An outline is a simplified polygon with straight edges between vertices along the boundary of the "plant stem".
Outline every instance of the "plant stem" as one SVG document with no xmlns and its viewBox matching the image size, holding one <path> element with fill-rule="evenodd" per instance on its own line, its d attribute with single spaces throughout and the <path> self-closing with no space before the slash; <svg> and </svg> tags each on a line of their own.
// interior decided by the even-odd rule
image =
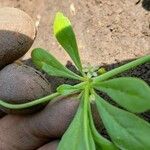
<svg viewBox="0 0 150 150">
<path fill-rule="evenodd" d="M 74 84 L 74 88 L 83 89 L 84 89 L 84 88 L 86 84 L 85 80 L 84 82 L 79 83 L 75 85 Z"/>
<path fill-rule="evenodd" d="M 68 69 L 67 68 L 68 72 L 70 72 L 71 76 L 70 75 L 70 79 L 81 80 L 79 81 L 84 81 L 83 73 L 82 76 L 79 75 L 73 72 Z"/>
<path fill-rule="evenodd" d="M 55 98 L 60 95 L 60 94 L 56 92 L 57 93 L 54 93 L 45 97 L 39 99 L 29 102 L 22 104 L 13 104 L 5 102 L 1 100 L 0 101 L 0 106 L 2 106 L 9 109 L 23 109 L 31 107 L 39 104 L 47 102 L 54 98 Z"/>
<path fill-rule="evenodd" d="M 13 110 L 19 109 L 23 109 L 27 108 L 40 104 L 47 102 L 48 102 L 52 99 L 57 97 L 61 95 L 57 92 L 55 93 L 54 93 L 50 95 L 44 97 L 36 100 L 33 100 L 33 101 L 21 104 L 14 104 L 6 102 L 2 100 L 0 100 L 0 106 L 10 109 L 15 109 Z M 82 82 L 78 84 L 73 87 L 78 88 L 79 88 L 79 89 L 83 87 L 85 84 L 85 82 Z M 68 94 L 66 95 L 70 95 L 72 94 L 71 92 Z"/>
<path fill-rule="evenodd" d="M 83 108 L 84 114 L 84 131 L 85 137 L 86 149 L 89 150 L 89 145 L 88 147 L 89 139 L 88 141 L 89 136 L 88 138 L 89 133 L 89 129 L 88 128 L 89 124 L 88 111 L 89 97 L 89 83 L 87 82 L 86 86 L 85 84 L 84 98 L 84 104 Z"/>
<path fill-rule="evenodd" d="M 103 74 L 97 77 L 93 78 L 93 83 L 96 82 L 103 81 L 114 76 L 119 74 L 123 72 L 133 68 L 139 65 L 143 64 L 147 62 L 150 62 L 150 55 L 146 55 L 148 56 L 145 56 L 131 62 L 117 68 Z"/>
</svg>

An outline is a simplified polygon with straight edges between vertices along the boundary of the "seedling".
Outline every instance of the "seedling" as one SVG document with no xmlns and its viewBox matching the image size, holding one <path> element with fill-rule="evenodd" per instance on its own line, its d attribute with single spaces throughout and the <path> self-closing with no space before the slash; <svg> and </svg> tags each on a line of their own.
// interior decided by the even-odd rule
<svg viewBox="0 0 150 150">
<path fill-rule="evenodd" d="M 77 74 L 71 71 L 61 64 L 56 58 L 46 51 L 40 48 L 37 48 L 32 51 L 32 59 L 34 64 L 40 69 L 52 76 L 57 76 L 62 77 L 69 78 L 80 81 L 80 83 L 74 86 L 66 84 L 60 85 L 55 93 L 37 100 L 28 103 L 22 104 L 13 104 L 7 103 L 1 100 L 0 103 L 1 106 L 12 109 L 21 109 L 28 108 L 35 105 L 47 102 L 59 96 L 67 96 L 75 93 L 79 94 L 80 103 L 76 114 L 74 118 L 69 127 L 63 136 L 58 147 L 58 150 L 115 150 L 119 149 L 124 150 L 142 150 L 140 149 L 149 150 L 150 148 L 150 124 L 136 115 L 137 114 L 148 111 L 150 108 L 150 87 L 143 81 L 139 79 L 131 77 L 121 77 L 115 78 L 115 76 L 125 71 L 147 62 L 150 62 L 150 55 L 145 56 L 110 71 L 106 72 L 104 68 L 98 69 L 93 69 L 92 67 L 84 69 L 82 66 L 79 55 L 75 35 L 72 28 L 70 21 L 61 13 L 57 13 L 55 18 L 54 25 L 54 34 L 60 44 L 70 56 L 78 70 L 79 70 L 80 74 Z M 111 140 L 104 138 L 97 130 L 93 122 L 93 117 L 91 111 L 91 103 L 95 103 L 97 107 L 100 116 Z M 96 91 L 100 91 L 105 93 L 116 103 L 122 108 L 119 108 L 113 105 L 98 95 Z"/>
</svg>

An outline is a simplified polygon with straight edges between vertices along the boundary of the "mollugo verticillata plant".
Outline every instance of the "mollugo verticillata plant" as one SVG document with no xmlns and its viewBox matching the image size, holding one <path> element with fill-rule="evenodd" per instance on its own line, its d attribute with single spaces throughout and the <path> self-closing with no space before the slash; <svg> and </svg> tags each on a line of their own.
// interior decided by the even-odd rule
<svg viewBox="0 0 150 150">
<path fill-rule="evenodd" d="M 44 71 L 51 76 L 55 76 L 68 78 L 80 81 L 80 83 L 75 85 L 71 85 L 65 84 L 59 86 L 56 92 L 52 94 L 42 98 L 27 103 L 21 104 L 13 104 L 7 103 L 0 99 L 0 105 L 3 107 L 16 110 L 20 109 L 19 110 L 32 107 L 52 100 L 57 97 L 62 96 L 67 96 L 75 93 L 79 94 L 79 98 L 80 102 L 78 109 L 73 120 L 67 130 L 64 134 L 58 146 L 58 150 L 115 150 L 119 149 L 124 150 L 150 150 L 150 124 L 146 121 L 139 117 L 138 114 L 149 111 L 150 107 L 150 89 L 149 85 L 142 80 L 137 78 L 131 77 L 114 77 L 117 75 L 132 68 L 150 61 L 150 55 L 145 56 L 133 61 L 107 72 L 102 68 L 98 70 L 96 69 L 84 69 L 81 63 L 76 40 L 71 24 L 68 18 L 61 13 L 59 11 L 56 15 L 54 23 L 54 34 L 60 44 L 70 56 L 78 70 L 79 70 L 80 74 L 77 74 L 71 71 L 61 64 L 56 58 L 46 51 L 40 48 L 37 48 L 32 51 L 32 60 L 36 67 Z M 91 111 L 91 103 L 95 103 L 100 116 L 110 138 L 110 140 L 102 136 L 97 130 L 95 126 L 93 121 L 93 117 Z M 113 105 L 99 96 L 98 91 L 100 91 L 108 95 L 117 105 Z M 119 108 L 116 106 L 120 106 Z"/>
</svg>

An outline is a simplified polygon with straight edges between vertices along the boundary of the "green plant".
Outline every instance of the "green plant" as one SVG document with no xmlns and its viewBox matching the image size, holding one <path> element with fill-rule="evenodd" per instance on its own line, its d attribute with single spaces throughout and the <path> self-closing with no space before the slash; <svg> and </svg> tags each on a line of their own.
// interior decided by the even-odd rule
<svg viewBox="0 0 150 150">
<path fill-rule="evenodd" d="M 37 48 L 32 51 L 32 58 L 33 62 L 36 66 L 49 74 L 53 76 L 58 76 L 78 80 L 81 82 L 78 84 L 73 86 L 65 84 L 58 87 L 56 92 L 50 95 L 45 97 L 28 103 L 22 104 L 13 104 L 7 103 L 1 100 L 0 103 L 1 106 L 12 109 L 22 109 L 26 108 L 42 103 L 49 101 L 56 97 L 63 95 L 66 96 L 75 93 L 79 93 L 80 103 L 76 114 L 72 122 L 67 130 L 63 136 L 58 147 L 58 150 L 95 150 L 93 149 L 102 150 L 115 150 L 120 149 L 125 150 L 142 150 L 140 149 L 149 150 L 150 148 L 150 124 L 136 115 L 137 114 L 150 110 L 150 87 L 143 81 L 139 79 L 131 77 L 124 77 L 114 78 L 116 75 L 146 62 L 150 62 L 150 55 L 145 56 L 108 72 L 106 72 L 103 68 L 99 70 L 90 68 L 83 69 L 82 66 L 79 55 L 75 35 L 72 28 L 70 21 L 61 13 L 57 13 L 55 18 L 54 25 L 54 33 L 58 41 L 70 56 L 76 66 L 80 72 L 80 75 L 77 74 L 69 70 L 64 66 L 55 58 L 50 54 L 41 48 Z M 91 103 L 95 103 L 104 125 L 111 139 L 111 141 L 103 137 L 97 130 L 94 125 L 91 110 Z M 96 91 L 101 91 L 105 93 L 122 108 L 122 109 L 115 106 L 111 104 L 98 95 Z"/>
</svg>

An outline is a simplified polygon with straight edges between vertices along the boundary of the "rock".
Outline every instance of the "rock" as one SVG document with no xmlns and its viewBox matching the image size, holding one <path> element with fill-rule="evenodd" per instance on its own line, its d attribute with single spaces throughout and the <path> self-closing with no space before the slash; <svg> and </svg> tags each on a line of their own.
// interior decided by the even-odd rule
<svg viewBox="0 0 150 150">
<path fill-rule="evenodd" d="M 14 8 L 4 7 L 5 8 L 0 8 L 0 69 L 9 64 L 13 62 L 23 56 L 30 48 L 34 41 L 36 34 L 36 29 L 33 21 L 31 17 L 29 16 L 24 12 L 18 9 Z"/>
<path fill-rule="evenodd" d="M 7 66 L 0 71 L 0 99 L 7 102 L 17 104 L 19 104 L 31 101 L 45 96 L 51 94 L 51 86 L 49 82 L 45 79 L 41 73 L 34 69 L 28 66 L 21 64 L 14 63 Z M 6 109 L 4 110 L 8 113 L 16 113 L 21 112 L 30 113 L 35 110 L 37 110 L 37 107 L 33 107 L 33 109 L 30 108 L 23 111 L 22 110 L 14 111 Z M 40 104 L 38 107 L 41 106 Z"/>
</svg>

